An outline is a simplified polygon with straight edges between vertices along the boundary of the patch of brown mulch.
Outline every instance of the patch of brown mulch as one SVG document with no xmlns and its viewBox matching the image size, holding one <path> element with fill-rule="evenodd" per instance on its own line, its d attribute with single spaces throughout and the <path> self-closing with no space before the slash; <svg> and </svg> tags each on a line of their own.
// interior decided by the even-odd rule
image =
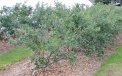
<svg viewBox="0 0 122 76">
<path fill-rule="evenodd" d="M 49 76 L 93 76 L 93 75 L 98 68 L 99 67 L 101 66 L 101 62 L 103 61 L 98 58 L 91 57 L 87 57 L 84 53 L 79 53 L 78 58 L 75 62 L 74 65 L 70 65 L 70 63 L 66 60 L 62 60 L 56 64 L 52 64 L 48 69 L 47 67 L 47 71 L 43 72 L 40 73 L 35 76 L 44 76 L 42 75 Z"/>
<path fill-rule="evenodd" d="M 0 54 L 13 48 L 15 46 L 11 44 L 8 42 L 8 41 L 0 40 Z"/>
<path fill-rule="evenodd" d="M 83 52 L 80 52 L 78 55 L 78 59 L 75 61 L 73 66 L 71 65 L 70 64 L 67 60 L 62 60 L 57 63 L 58 64 L 53 64 L 47 68 L 46 67 L 46 71 L 42 73 L 42 72 L 35 75 L 38 76 L 44 76 L 45 73 L 45 76 L 93 76 L 94 73 L 99 69 L 102 64 L 103 60 L 105 60 L 108 56 L 112 54 L 117 47 L 122 44 L 122 34 L 121 34 L 117 36 L 115 42 L 115 44 L 113 45 L 109 45 L 109 46 L 105 48 L 105 55 L 102 57 L 97 57 L 96 55 L 92 55 L 92 57 L 90 57 L 86 56 Z M 33 73 L 34 73 L 32 69 L 34 68 L 34 65 L 28 60 L 30 59 L 27 59 L 20 61 L 9 67 L 8 68 L 8 69 L 1 71 L 0 72 L 0 76 L 34 76 Z"/>
</svg>

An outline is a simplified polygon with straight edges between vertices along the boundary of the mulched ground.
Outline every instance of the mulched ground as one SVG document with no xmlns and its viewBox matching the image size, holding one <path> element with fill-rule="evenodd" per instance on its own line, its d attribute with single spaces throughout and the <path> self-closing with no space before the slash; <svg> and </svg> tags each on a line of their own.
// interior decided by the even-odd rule
<svg viewBox="0 0 122 76">
<path fill-rule="evenodd" d="M 96 55 L 92 55 L 92 57 L 87 57 L 83 52 L 79 53 L 78 58 L 75 62 L 74 66 L 70 65 L 70 63 L 68 61 L 64 60 L 62 60 L 56 64 L 53 64 L 49 67 L 47 69 L 42 75 L 42 73 L 39 74 L 39 73 L 35 76 L 44 76 L 43 74 L 45 74 L 45 76 L 94 76 L 92 75 L 99 69 L 102 64 L 102 63 L 108 56 L 112 54 L 117 47 L 122 44 L 122 34 L 121 34 L 116 37 L 115 44 L 113 45 L 111 45 L 106 48 L 105 49 L 105 55 L 102 57 L 96 57 Z M 23 60 L 18 62 L 12 65 L 4 70 L 0 71 L 0 76 L 34 76 L 33 73 L 34 73 L 32 69 L 34 68 L 34 65 L 28 60 L 30 59 L 25 59 Z"/>
<path fill-rule="evenodd" d="M 10 45 L 8 41 L 2 41 L 4 40 L 1 41 L 0 39 L 0 54 L 9 50 L 13 48 L 15 46 L 11 44 Z"/>
</svg>

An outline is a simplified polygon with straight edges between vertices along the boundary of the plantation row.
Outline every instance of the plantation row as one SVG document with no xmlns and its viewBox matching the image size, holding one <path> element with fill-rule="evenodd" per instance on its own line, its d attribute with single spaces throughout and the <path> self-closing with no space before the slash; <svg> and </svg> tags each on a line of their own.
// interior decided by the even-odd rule
<svg viewBox="0 0 122 76">
<path fill-rule="evenodd" d="M 42 68 L 42 69 L 53 63 L 57 62 L 62 59 L 69 59 L 72 63 L 77 57 L 77 53 L 84 51 L 86 55 L 90 55 L 94 52 L 97 52 L 99 57 L 100 56 L 104 54 L 104 52 L 103 48 L 108 44 L 112 43 L 113 39 L 114 36 L 121 32 L 122 28 L 122 7 L 117 7 L 113 5 L 107 5 L 97 4 L 89 8 L 89 7 L 83 8 L 86 6 L 78 4 L 77 4 L 71 8 L 68 8 L 63 5 L 62 4 L 57 2 L 56 4 L 55 2 L 55 7 L 51 7 L 44 4 L 37 4 L 35 8 L 33 8 L 24 4 L 16 4 L 15 6 L 9 7 L 4 6 L 0 11 L 0 38 L 2 39 L 6 39 L 15 44 L 23 44 L 29 47 L 33 52 L 31 56 L 32 61 L 35 63 L 37 69 Z"/>
</svg>

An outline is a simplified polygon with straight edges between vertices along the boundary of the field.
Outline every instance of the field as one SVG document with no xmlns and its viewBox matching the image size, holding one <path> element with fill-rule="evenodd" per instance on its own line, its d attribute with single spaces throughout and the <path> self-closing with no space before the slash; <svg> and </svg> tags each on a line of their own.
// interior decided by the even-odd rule
<svg viewBox="0 0 122 76">
<path fill-rule="evenodd" d="M 121 59 L 122 46 L 120 46 L 122 43 L 122 8 L 120 5 L 119 7 L 112 4 L 106 5 L 98 3 L 90 7 L 84 6 L 86 5 L 76 4 L 70 8 L 66 7 L 66 6 L 59 2 L 55 2 L 55 7 L 48 6 L 44 4 L 37 4 L 35 8 L 28 6 L 25 4 L 17 3 L 16 5 L 9 7 L 5 6 L 0 9 L 0 67 L 1 71 L 0 72 L 0 76 L 21 76 L 19 75 L 28 76 L 63 76 L 93 76 L 95 73 L 95 76 L 100 76 L 116 75 L 114 76 L 122 75 L 121 73 L 122 69 L 120 68 L 122 60 Z"/>
</svg>

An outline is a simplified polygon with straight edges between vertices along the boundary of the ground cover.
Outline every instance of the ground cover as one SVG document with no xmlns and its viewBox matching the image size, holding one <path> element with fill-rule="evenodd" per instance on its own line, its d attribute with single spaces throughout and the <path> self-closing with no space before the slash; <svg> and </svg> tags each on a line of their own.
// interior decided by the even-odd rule
<svg viewBox="0 0 122 76">
<path fill-rule="evenodd" d="M 4 53 L 0 54 L 0 69 L 4 68 L 9 65 L 23 59 L 29 56 L 31 52 L 31 50 L 29 50 L 29 48 L 22 46 L 18 47 L 17 47 L 10 50 Z"/>
<path fill-rule="evenodd" d="M 94 76 L 122 76 L 122 46 L 120 46 L 113 54 L 104 61 L 102 66 L 97 72 Z"/>
</svg>

